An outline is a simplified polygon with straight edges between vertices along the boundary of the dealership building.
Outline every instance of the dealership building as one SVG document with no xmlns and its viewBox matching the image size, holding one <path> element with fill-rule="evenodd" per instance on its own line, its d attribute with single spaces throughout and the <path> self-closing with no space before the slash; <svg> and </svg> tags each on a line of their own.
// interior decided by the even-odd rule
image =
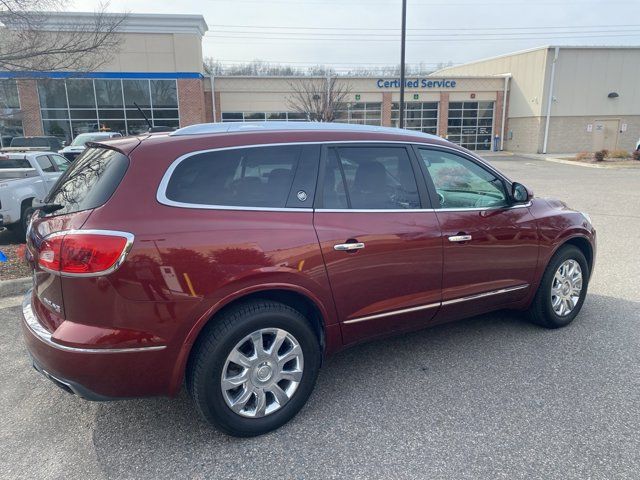
<svg viewBox="0 0 640 480">
<path fill-rule="evenodd" d="M 15 135 L 55 135 L 70 140 L 80 133 L 101 130 L 134 134 L 146 131 L 148 127 L 135 105 L 139 105 L 154 126 L 179 127 L 202 122 L 285 121 L 307 121 L 306 115 L 298 111 L 294 97 L 304 82 L 327 82 L 326 77 L 209 77 L 203 71 L 202 40 L 208 26 L 201 15 L 130 14 L 121 28 L 123 40 L 121 47 L 105 65 L 93 72 L 0 72 L 0 130 L 5 144 Z M 441 136 L 472 150 L 502 149 L 530 153 L 554 153 L 621 149 L 632 150 L 640 134 L 640 47 L 551 47 L 533 49 L 443 69 L 428 76 L 407 78 L 405 93 L 407 128 Z M 348 91 L 343 107 L 335 114 L 338 122 L 397 127 L 400 83 L 397 78 L 340 76 L 336 81 Z M 92 21 L 89 13 L 52 14 L 43 28 L 63 29 L 65 25 Z"/>
</svg>

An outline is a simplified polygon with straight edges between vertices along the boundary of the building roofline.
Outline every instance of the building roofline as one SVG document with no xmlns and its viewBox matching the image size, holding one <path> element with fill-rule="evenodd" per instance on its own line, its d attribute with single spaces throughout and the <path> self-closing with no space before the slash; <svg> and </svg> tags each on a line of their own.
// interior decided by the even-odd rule
<svg viewBox="0 0 640 480">
<path fill-rule="evenodd" d="M 442 73 L 448 70 L 477 64 L 513 56 L 529 53 L 540 50 L 546 49 L 546 50 L 558 48 L 563 49 L 610 49 L 614 50 L 619 49 L 640 49 L 640 45 L 636 46 L 628 46 L 586 45 L 564 45 L 550 44 L 531 48 L 484 58 L 440 69 L 429 75 L 430 76 L 442 76 Z"/>
<path fill-rule="evenodd" d="M 326 80 L 327 76 L 295 76 L 267 75 L 215 75 L 205 74 L 204 77 L 209 78 L 213 76 L 216 79 L 271 79 L 294 80 L 298 79 L 303 80 Z M 399 78 L 399 76 L 378 76 L 374 75 L 368 76 L 349 76 L 337 75 L 330 78 L 350 80 L 365 80 Z M 502 74 L 498 75 L 454 75 L 456 77 L 486 79 L 494 79 L 492 78 L 503 76 L 509 74 Z M 423 75 L 412 75 L 405 77 L 409 80 L 410 79 L 431 77 L 435 76 L 432 74 L 427 74 Z M 440 77 L 453 77 L 452 75 L 440 75 Z"/>
<path fill-rule="evenodd" d="M 431 75 L 437 75 L 441 72 L 445 72 L 446 70 L 451 69 L 468 66 L 489 61 L 497 60 L 498 59 L 513 56 L 550 48 L 552 47 L 547 45 L 531 48 L 494 56 L 482 58 L 477 60 L 472 61 L 449 67 L 445 67 L 432 73 Z"/>
<path fill-rule="evenodd" d="M 116 19 L 125 15 L 124 20 L 117 30 L 121 33 L 173 33 L 196 34 L 203 36 L 208 29 L 207 23 L 202 15 L 184 14 L 136 14 L 105 13 L 101 15 Z M 96 13 L 92 12 L 28 12 L 38 19 L 38 27 L 45 31 L 58 31 L 73 30 L 83 26 L 89 26 L 95 23 Z M 0 19 L 8 28 L 12 27 L 11 21 L 4 18 L 0 14 Z"/>
</svg>

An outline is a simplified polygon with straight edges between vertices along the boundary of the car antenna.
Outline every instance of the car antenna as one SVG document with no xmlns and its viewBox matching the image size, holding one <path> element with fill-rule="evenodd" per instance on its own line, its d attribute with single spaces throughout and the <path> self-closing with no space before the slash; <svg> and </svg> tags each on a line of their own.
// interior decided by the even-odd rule
<svg viewBox="0 0 640 480">
<path fill-rule="evenodd" d="M 151 129 L 154 128 L 148 118 L 143 111 L 138 105 L 136 102 L 133 102 L 134 106 L 136 107 L 143 117 L 147 124 L 150 130 Z"/>
</svg>

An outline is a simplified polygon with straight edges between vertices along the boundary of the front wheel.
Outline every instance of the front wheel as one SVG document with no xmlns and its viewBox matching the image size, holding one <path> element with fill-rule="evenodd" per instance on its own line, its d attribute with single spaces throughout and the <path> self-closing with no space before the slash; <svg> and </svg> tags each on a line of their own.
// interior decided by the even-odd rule
<svg viewBox="0 0 640 480">
<path fill-rule="evenodd" d="M 255 436 L 274 430 L 293 418 L 306 402 L 314 386 L 320 364 L 320 349 L 317 337 L 306 318 L 297 311 L 283 304 L 266 300 L 248 302 L 232 308 L 215 319 L 213 324 L 204 331 L 196 346 L 187 374 L 187 384 L 201 416 L 227 433 L 236 436 Z"/>
<path fill-rule="evenodd" d="M 566 245 L 558 250 L 551 259 L 546 269 L 536 295 L 528 313 L 532 322 L 547 328 L 558 328 L 566 326 L 573 321 L 581 309 L 586 295 L 589 278 L 589 266 L 583 253 L 576 247 L 572 245 Z"/>
</svg>

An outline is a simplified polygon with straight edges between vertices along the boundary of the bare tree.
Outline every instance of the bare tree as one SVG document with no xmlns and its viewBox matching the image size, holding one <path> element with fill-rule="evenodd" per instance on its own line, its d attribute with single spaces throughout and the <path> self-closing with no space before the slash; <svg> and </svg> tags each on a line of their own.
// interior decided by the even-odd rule
<svg viewBox="0 0 640 480">
<path fill-rule="evenodd" d="M 106 13 L 106 6 L 101 6 L 95 13 L 86 15 L 86 20 L 72 24 L 59 14 L 67 4 L 69 0 L 0 0 L 0 70 L 11 71 L 54 71 L 65 70 L 88 71 L 94 70 L 109 61 L 122 40 L 117 31 L 125 19 L 125 15 Z"/>
<path fill-rule="evenodd" d="M 340 111 L 346 110 L 348 105 L 347 101 L 348 97 L 351 92 L 351 88 L 345 83 L 334 77 L 327 77 L 326 79 L 318 78 L 312 78 L 290 83 L 292 93 L 287 99 L 287 106 L 296 112 L 304 114 L 309 121 L 328 122 L 335 121 L 338 117 Z"/>
<path fill-rule="evenodd" d="M 313 77 L 330 75 L 335 76 L 360 76 L 364 77 L 381 76 L 398 76 L 400 69 L 399 65 L 376 66 L 345 66 L 338 69 L 328 66 L 322 65 L 298 67 L 256 60 L 231 65 L 207 56 L 204 60 L 204 68 L 207 73 L 214 76 L 280 76 Z M 419 76 L 428 75 L 434 71 L 453 65 L 452 62 L 443 62 L 436 64 L 420 63 L 406 66 L 406 76 Z"/>
</svg>

